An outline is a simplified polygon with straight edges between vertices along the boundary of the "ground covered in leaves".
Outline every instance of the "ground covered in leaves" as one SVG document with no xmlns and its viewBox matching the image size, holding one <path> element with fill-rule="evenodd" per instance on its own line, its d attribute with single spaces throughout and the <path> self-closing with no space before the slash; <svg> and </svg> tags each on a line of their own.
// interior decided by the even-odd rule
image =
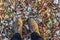
<svg viewBox="0 0 60 40">
<path fill-rule="evenodd" d="M 50 40 L 48 39 L 53 40 L 59 40 L 60 38 L 60 5 L 56 3 L 52 0 L 39 0 L 35 1 L 37 0 L 31 0 L 33 1 L 29 0 L 30 1 L 27 0 L 23 1 L 25 0 L 21 0 L 19 1 L 5 2 L 1 3 L 0 6 L 0 40 L 4 39 L 5 38 L 10 39 L 13 35 L 14 34 L 18 32 L 19 34 L 20 32 L 20 34 L 22 38 L 22 39 L 26 39 L 26 40 L 30 39 L 30 35 L 32 32 L 36 32 L 43 38 L 45 39 L 43 40 Z"/>
</svg>

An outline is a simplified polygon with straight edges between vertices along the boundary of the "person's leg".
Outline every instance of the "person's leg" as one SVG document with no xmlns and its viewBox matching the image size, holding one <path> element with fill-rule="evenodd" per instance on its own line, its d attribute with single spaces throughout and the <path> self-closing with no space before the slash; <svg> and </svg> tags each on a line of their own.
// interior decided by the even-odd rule
<svg viewBox="0 0 60 40">
<path fill-rule="evenodd" d="M 31 40 L 42 40 L 44 39 L 35 32 L 34 31 L 31 35 Z"/>
<path fill-rule="evenodd" d="M 11 39 L 12 40 L 22 40 L 20 34 L 19 33 L 15 33 Z"/>
</svg>

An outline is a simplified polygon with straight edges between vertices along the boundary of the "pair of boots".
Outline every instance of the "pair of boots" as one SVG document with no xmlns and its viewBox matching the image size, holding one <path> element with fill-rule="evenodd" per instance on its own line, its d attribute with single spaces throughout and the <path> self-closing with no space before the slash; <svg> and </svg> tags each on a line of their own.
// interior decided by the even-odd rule
<svg viewBox="0 0 60 40">
<path fill-rule="evenodd" d="M 43 38 L 39 36 L 36 32 L 33 32 L 31 35 L 31 40 L 43 40 Z M 16 35 L 15 33 L 11 39 L 12 40 L 22 40 L 22 39 L 19 33 L 16 33 Z"/>
</svg>

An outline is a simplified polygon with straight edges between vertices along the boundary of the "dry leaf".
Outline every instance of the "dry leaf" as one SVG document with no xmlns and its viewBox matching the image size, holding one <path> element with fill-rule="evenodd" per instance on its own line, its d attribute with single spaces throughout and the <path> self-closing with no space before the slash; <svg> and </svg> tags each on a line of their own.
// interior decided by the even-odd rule
<svg viewBox="0 0 60 40">
<path fill-rule="evenodd" d="M 2 0 L 0 0 L 0 3 L 2 3 Z"/>
<path fill-rule="evenodd" d="M 2 15 L 0 15 L 0 19 L 2 19 Z"/>
<path fill-rule="evenodd" d="M 22 32 L 23 22 L 21 16 L 18 20 L 19 21 L 19 25 L 18 29 L 20 30 L 18 30 L 22 38 Z"/>
<path fill-rule="evenodd" d="M 47 36 L 48 36 L 45 32 L 43 38 L 45 39 L 43 40 L 47 40 Z"/>
</svg>

